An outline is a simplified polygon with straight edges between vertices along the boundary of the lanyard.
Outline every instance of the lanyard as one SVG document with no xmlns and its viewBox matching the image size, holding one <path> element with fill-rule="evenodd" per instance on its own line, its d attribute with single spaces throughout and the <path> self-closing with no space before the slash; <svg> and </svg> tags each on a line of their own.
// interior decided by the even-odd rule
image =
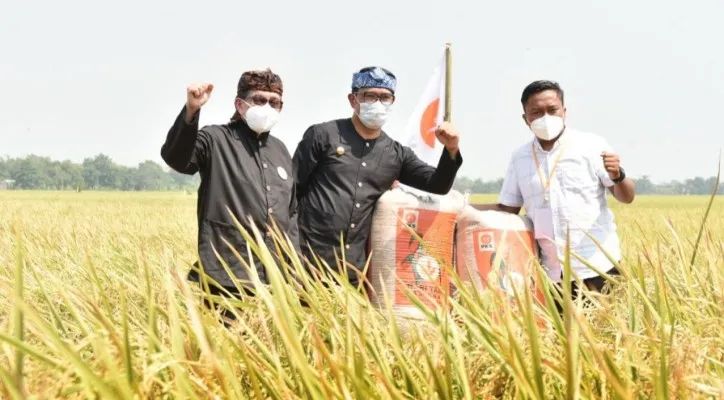
<svg viewBox="0 0 724 400">
<path fill-rule="evenodd" d="M 544 199 L 546 203 L 549 201 L 549 194 L 548 192 L 550 185 L 552 179 L 559 161 L 565 149 L 566 144 L 565 142 L 560 149 L 552 167 L 551 168 L 548 179 L 547 180 L 543 174 L 542 169 L 538 158 L 537 153 L 535 146 L 534 140 L 531 144 L 534 159 L 537 173 L 541 182 L 543 189 Z"/>
</svg>

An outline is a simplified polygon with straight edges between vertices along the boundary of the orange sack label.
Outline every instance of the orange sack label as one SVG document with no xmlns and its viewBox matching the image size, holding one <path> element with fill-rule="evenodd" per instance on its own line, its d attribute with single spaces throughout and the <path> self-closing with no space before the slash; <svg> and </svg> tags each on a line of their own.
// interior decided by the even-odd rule
<svg viewBox="0 0 724 400">
<path fill-rule="evenodd" d="M 452 268 L 453 254 L 453 245 L 456 214 L 423 209 L 401 208 L 398 213 L 399 218 L 397 223 L 395 249 L 396 275 L 394 302 L 396 306 L 412 306 L 412 302 L 407 297 L 399 285 L 404 285 L 427 306 L 433 309 L 440 305 L 443 296 L 447 294 L 449 279 L 446 269 Z M 422 238 L 421 244 L 410 230 L 414 231 Z"/>
<path fill-rule="evenodd" d="M 533 233 L 528 231 L 505 231 L 481 228 L 471 230 L 473 242 L 475 262 L 477 266 L 477 271 L 471 266 L 463 266 L 463 268 L 471 268 L 472 273 L 477 272 L 483 285 L 491 289 L 496 289 L 514 296 L 513 285 L 520 290 L 526 288 L 530 290 L 534 290 L 534 265 L 536 253 L 536 245 Z M 500 264 L 497 274 L 492 273 L 496 263 Z M 537 292 L 536 297 L 542 301 L 542 293 Z"/>
</svg>

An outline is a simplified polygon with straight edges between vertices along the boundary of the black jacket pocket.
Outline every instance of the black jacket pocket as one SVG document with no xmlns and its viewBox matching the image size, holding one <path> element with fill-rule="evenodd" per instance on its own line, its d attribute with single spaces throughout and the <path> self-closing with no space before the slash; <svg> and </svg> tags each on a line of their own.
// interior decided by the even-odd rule
<svg viewBox="0 0 724 400">
<path fill-rule="evenodd" d="M 199 256 L 202 262 L 206 274 L 222 286 L 233 287 L 234 283 L 219 260 L 219 256 L 228 266 L 240 283 L 246 285 L 250 284 L 251 280 L 247 266 L 252 266 L 249 259 L 251 250 L 242 234 L 236 226 L 228 223 L 206 219 L 202 224 L 199 247 Z M 266 283 L 266 275 L 256 256 L 251 252 L 251 261 L 256 268 L 262 282 Z"/>
</svg>

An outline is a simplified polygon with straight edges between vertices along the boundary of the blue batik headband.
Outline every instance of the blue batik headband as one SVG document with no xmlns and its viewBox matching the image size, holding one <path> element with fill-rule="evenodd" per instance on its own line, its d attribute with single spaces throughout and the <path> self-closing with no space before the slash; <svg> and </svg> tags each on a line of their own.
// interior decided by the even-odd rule
<svg viewBox="0 0 724 400">
<path fill-rule="evenodd" d="M 394 93 L 396 88 L 396 77 L 390 72 L 378 67 L 366 68 L 358 72 L 353 74 L 352 86 L 352 90 L 355 91 L 366 88 L 380 88 L 387 89 Z"/>
</svg>

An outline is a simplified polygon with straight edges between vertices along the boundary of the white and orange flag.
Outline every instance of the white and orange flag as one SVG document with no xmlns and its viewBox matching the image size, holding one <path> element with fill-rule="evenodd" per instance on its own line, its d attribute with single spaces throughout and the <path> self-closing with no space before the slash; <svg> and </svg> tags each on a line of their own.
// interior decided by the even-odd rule
<svg viewBox="0 0 724 400">
<path fill-rule="evenodd" d="M 444 48 L 435 68 L 420 99 L 415 107 L 411 116 L 403 132 L 401 144 L 409 146 L 420 159 L 428 164 L 436 167 L 442 152 L 443 146 L 436 138 L 435 130 L 444 121 L 446 76 L 446 54 Z M 406 191 L 418 195 L 432 195 L 405 185 L 399 185 Z"/>
<path fill-rule="evenodd" d="M 436 128 L 443 122 L 445 106 L 445 93 L 446 65 L 445 48 L 442 53 L 430 79 L 405 128 L 402 144 L 410 147 L 421 160 L 433 166 L 437 166 L 443 147 L 436 138 L 435 133 Z"/>
</svg>

